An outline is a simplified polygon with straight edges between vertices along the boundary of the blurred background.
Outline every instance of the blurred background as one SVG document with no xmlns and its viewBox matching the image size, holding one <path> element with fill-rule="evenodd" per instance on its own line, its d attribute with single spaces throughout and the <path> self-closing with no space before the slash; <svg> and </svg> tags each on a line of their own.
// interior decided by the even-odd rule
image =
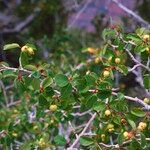
<svg viewBox="0 0 150 150">
<path fill-rule="evenodd" d="M 99 45 L 101 40 L 101 33 L 103 29 L 112 25 L 122 25 L 126 32 L 131 32 L 141 24 L 138 22 L 122 9 L 117 5 L 120 3 L 140 16 L 147 21 L 150 21 L 150 0 L 119 0 L 118 4 L 111 0 L 0 0 L 0 61 L 4 60 L 10 62 L 14 66 L 18 66 L 17 57 L 20 55 L 9 52 L 7 55 L 2 52 L 2 47 L 4 44 L 16 42 L 22 45 L 26 43 L 33 43 L 39 47 L 38 55 L 46 60 L 48 60 L 51 53 L 58 52 L 58 56 L 61 53 L 58 51 L 66 48 L 74 51 L 78 51 L 84 47 L 96 45 Z"/>
<path fill-rule="evenodd" d="M 100 48 L 102 44 L 101 34 L 104 28 L 109 27 L 116 25 L 121 25 L 125 32 L 132 32 L 138 27 L 145 26 L 150 20 L 150 0 L 83 0 L 0 0 L 0 61 L 6 61 L 14 67 L 18 67 L 18 63 L 19 51 L 10 51 L 6 53 L 2 51 L 3 44 L 13 43 L 17 43 L 22 46 L 28 43 L 34 44 L 38 49 L 38 51 L 32 62 L 39 64 L 40 63 L 47 62 L 51 64 L 55 63 L 55 67 L 64 64 L 67 70 L 67 62 L 77 65 L 82 59 L 85 60 L 83 53 L 81 52 L 84 48 L 91 47 L 96 47 Z M 137 87 L 138 84 L 136 83 L 134 74 L 130 74 L 123 80 L 128 90 L 128 86 L 133 87 Z M 139 20 L 133 17 L 132 13 L 136 14 L 146 21 L 143 23 L 137 21 Z M 137 89 L 137 91 L 141 91 L 140 95 L 144 91 Z M 134 95 L 134 90 L 132 90 L 132 95 Z"/>
</svg>

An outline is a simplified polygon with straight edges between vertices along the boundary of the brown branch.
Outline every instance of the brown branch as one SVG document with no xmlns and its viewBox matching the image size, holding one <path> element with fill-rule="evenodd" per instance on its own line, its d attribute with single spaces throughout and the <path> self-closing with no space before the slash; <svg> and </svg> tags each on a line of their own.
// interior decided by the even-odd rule
<svg viewBox="0 0 150 150">
<path fill-rule="evenodd" d="M 71 146 L 66 150 L 73 150 L 74 148 L 78 143 L 81 136 L 83 136 L 86 131 L 92 122 L 95 118 L 96 117 L 96 113 L 94 113 L 91 118 L 88 122 L 85 127 L 82 131 L 78 136 Z"/>
<path fill-rule="evenodd" d="M 2 30 L 2 34 L 10 34 L 19 33 L 21 31 L 31 23 L 37 15 L 37 13 L 33 13 L 35 14 L 32 14 L 26 18 L 22 23 L 21 21 L 18 25 L 17 24 L 15 28 L 11 29 L 6 29 Z"/>
<path fill-rule="evenodd" d="M 143 24 L 148 28 L 150 28 L 150 26 L 149 22 L 146 21 L 138 15 L 131 10 L 126 7 L 121 3 L 117 0 L 112 0 L 118 7 L 125 11 L 125 12 L 133 17 L 139 22 Z"/>
<path fill-rule="evenodd" d="M 142 102 L 144 101 L 136 97 L 135 98 L 128 96 L 124 96 L 125 99 L 136 102 L 143 106 L 145 110 L 149 110 L 148 111 L 150 110 L 150 105 L 149 105 L 144 102 Z M 118 94 L 119 93 L 113 92 L 112 91 L 112 95 L 117 96 Z"/>
</svg>

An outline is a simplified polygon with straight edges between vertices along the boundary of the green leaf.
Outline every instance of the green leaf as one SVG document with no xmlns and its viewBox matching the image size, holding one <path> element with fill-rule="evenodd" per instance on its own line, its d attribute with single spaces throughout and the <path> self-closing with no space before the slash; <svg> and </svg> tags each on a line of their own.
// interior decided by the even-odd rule
<svg viewBox="0 0 150 150">
<path fill-rule="evenodd" d="M 26 46 L 27 46 L 33 49 L 33 50 L 37 50 L 37 48 L 35 47 L 36 46 L 30 43 L 27 43 Z"/>
<path fill-rule="evenodd" d="M 93 105 L 97 102 L 97 98 L 98 99 L 96 95 L 91 95 L 93 96 L 90 96 L 87 100 L 85 104 L 88 109 L 89 107 L 89 109 L 93 107 Z"/>
<path fill-rule="evenodd" d="M 119 134 L 117 140 L 119 145 L 122 145 L 124 139 L 122 134 Z"/>
<path fill-rule="evenodd" d="M 55 81 L 58 86 L 62 87 L 66 86 L 69 82 L 67 77 L 65 75 L 61 74 L 57 74 L 55 77 Z"/>
<path fill-rule="evenodd" d="M 147 146 L 147 143 L 145 135 L 142 133 L 140 133 L 141 137 L 141 145 L 143 148 L 146 144 Z"/>
<path fill-rule="evenodd" d="M 13 70 L 4 70 L 3 73 L 3 78 L 10 77 L 17 77 L 17 76 L 14 72 Z"/>
<path fill-rule="evenodd" d="M 139 44 L 141 42 L 141 38 L 135 34 L 131 34 L 127 35 L 126 39 L 127 38 L 133 41 L 137 44 Z"/>
<path fill-rule="evenodd" d="M 40 72 L 38 71 L 34 71 L 31 75 L 31 77 L 38 78 L 40 78 Z"/>
<path fill-rule="evenodd" d="M 24 68 L 28 70 L 35 71 L 37 70 L 37 67 L 33 65 L 25 65 Z"/>
<path fill-rule="evenodd" d="M 40 80 L 38 78 L 34 78 L 32 81 L 32 83 L 31 83 L 34 89 L 35 90 L 39 90 L 40 88 Z"/>
<path fill-rule="evenodd" d="M 124 100 L 124 94 L 123 94 L 119 92 L 117 95 L 118 99 L 120 100 Z"/>
<path fill-rule="evenodd" d="M 116 31 L 111 29 L 104 29 L 102 33 L 102 36 L 104 40 L 106 39 L 115 38 L 116 34 Z"/>
<path fill-rule="evenodd" d="M 150 89 L 150 77 L 149 76 L 145 76 L 147 77 L 144 77 L 144 86 L 146 89 Z"/>
<path fill-rule="evenodd" d="M 100 102 L 96 102 L 93 106 L 93 109 L 98 112 L 104 110 L 105 108 L 105 103 L 101 101 L 98 101 Z"/>
<path fill-rule="evenodd" d="M 111 95 L 111 91 L 107 90 L 101 90 L 103 91 L 99 91 L 97 95 L 99 99 L 104 100 L 110 96 Z"/>
<path fill-rule="evenodd" d="M 80 140 L 81 145 L 85 146 L 89 146 L 89 145 L 93 144 L 93 139 L 92 139 L 88 137 L 81 137 Z"/>
<path fill-rule="evenodd" d="M 101 90 L 105 90 L 109 88 L 107 87 L 111 88 L 112 86 L 110 82 L 104 81 L 99 84 L 101 85 L 98 85 L 98 89 Z"/>
<path fill-rule="evenodd" d="M 136 129 L 136 125 L 134 121 L 129 119 L 128 120 L 127 118 L 128 122 L 133 129 Z"/>
<path fill-rule="evenodd" d="M 122 65 L 118 65 L 117 68 L 117 70 L 125 75 L 129 74 L 128 73 L 128 68 L 126 66 Z"/>
<path fill-rule="evenodd" d="M 50 86 L 53 82 L 52 78 L 50 77 L 45 78 L 42 82 L 42 87 L 46 88 L 46 87 Z"/>
<path fill-rule="evenodd" d="M 146 112 L 145 112 L 140 109 L 135 109 L 131 110 L 131 113 L 136 116 L 139 117 L 144 117 L 146 114 Z"/>
<path fill-rule="evenodd" d="M 0 81 L 3 77 L 3 75 L 0 71 Z"/>
<path fill-rule="evenodd" d="M 72 88 L 71 84 L 67 84 L 66 86 L 62 87 L 61 91 L 61 95 L 62 99 L 66 99 L 69 98 L 72 93 Z"/>
<path fill-rule="evenodd" d="M 66 144 L 66 140 L 63 136 L 59 135 L 57 135 L 54 139 L 54 143 L 55 141 L 56 145 L 61 146 L 65 146 Z"/>
<path fill-rule="evenodd" d="M 94 85 L 96 80 L 95 79 L 92 75 L 89 74 L 85 76 L 86 82 L 87 82 L 87 86 L 91 86 Z"/>
<path fill-rule="evenodd" d="M 42 93 L 39 97 L 39 105 L 42 106 L 48 106 L 49 104 L 43 94 Z"/>
<path fill-rule="evenodd" d="M 4 45 L 3 50 L 8 50 L 16 48 L 19 48 L 20 47 L 19 44 L 15 43 L 11 43 L 13 44 L 8 44 Z"/>
<path fill-rule="evenodd" d="M 28 53 L 21 52 L 19 60 L 19 65 L 23 67 L 29 64 L 29 58 L 27 54 Z"/>
</svg>

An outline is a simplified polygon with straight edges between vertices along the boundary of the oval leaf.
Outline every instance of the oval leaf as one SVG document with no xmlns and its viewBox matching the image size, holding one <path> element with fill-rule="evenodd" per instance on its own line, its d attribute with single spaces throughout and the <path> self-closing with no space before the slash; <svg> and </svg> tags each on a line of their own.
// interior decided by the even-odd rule
<svg viewBox="0 0 150 150">
<path fill-rule="evenodd" d="M 18 45 L 20 44 L 14 43 L 10 44 L 8 44 L 4 45 L 3 50 L 7 50 L 17 48 L 21 47 Z"/>
</svg>

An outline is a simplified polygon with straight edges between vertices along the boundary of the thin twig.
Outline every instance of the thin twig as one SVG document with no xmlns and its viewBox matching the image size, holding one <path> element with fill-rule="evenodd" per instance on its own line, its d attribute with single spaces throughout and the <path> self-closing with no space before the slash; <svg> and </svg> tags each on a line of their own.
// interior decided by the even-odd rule
<svg viewBox="0 0 150 150">
<path fill-rule="evenodd" d="M 92 122 L 95 118 L 96 117 L 96 113 L 94 113 L 90 120 L 88 122 L 85 127 L 82 131 L 78 136 L 71 146 L 66 150 L 71 150 L 76 146 L 79 141 L 80 137 L 83 136 L 86 131 Z"/>
<path fill-rule="evenodd" d="M 9 102 L 8 103 L 8 99 L 5 87 L 2 81 L 0 79 L 0 85 L 2 88 L 5 101 L 6 105 L 7 106 Z"/>
<path fill-rule="evenodd" d="M 68 29 L 69 29 L 73 26 L 80 16 L 86 9 L 89 4 L 92 0 L 88 0 L 83 7 L 77 14 L 74 20 L 69 24 Z"/>
<path fill-rule="evenodd" d="M 118 7 L 125 11 L 125 12 L 133 17 L 139 22 L 143 24 L 148 28 L 150 28 L 150 24 L 138 15 L 131 10 L 129 9 L 117 0 L 112 0 Z"/>
<path fill-rule="evenodd" d="M 14 29 L 4 29 L 2 32 L 2 34 L 10 34 L 11 33 L 12 34 L 17 33 L 23 30 L 26 26 L 30 24 L 37 15 L 38 14 L 31 14 L 31 15 L 27 17 L 24 21 L 19 23 Z"/>
<path fill-rule="evenodd" d="M 142 102 L 144 101 L 136 97 L 135 98 L 128 96 L 124 96 L 125 99 L 136 102 L 143 106 L 145 110 L 149 110 L 148 111 L 150 110 L 150 105 L 149 105 L 144 102 Z M 113 92 L 112 91 L 112 95 L 117 96 L 118 94 L 119 93 Z"/>
</svg>

